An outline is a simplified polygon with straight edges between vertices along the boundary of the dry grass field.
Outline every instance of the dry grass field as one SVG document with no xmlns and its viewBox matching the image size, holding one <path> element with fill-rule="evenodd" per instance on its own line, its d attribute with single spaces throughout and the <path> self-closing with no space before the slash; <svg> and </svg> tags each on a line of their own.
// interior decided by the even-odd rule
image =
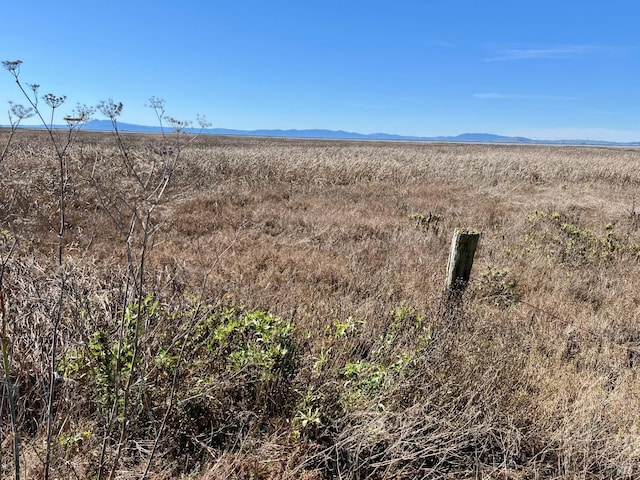
<svg viewBox="0 0 640 480">
<path fill-rule="evenodd" d="M 61 244 L 58 160 L 44 132 L 18 131 L 0 168 L 0 253 L 6 331 L 23 477 L 41 479 L 48 449 L 52 478 L 406 479 L 411 478 L 638 478 L 640 471 L 640 150 L 614 148 L 403 143 L 202 137 L 181 148 L 167 148 L 161 136 L 123 135 L 126 156 L 110 134 L 81 133 L 68 152 L 64 226 Z M 446 308 L 442 297 L 449 243 L 455 227 L 475 227 L 482 233 L 469 286 L 459 309 Z M 2 479 L 13 476 L 12 431 L 6 382 L 0 407 Z M 162 196 L 144 189 L 145 182 L 169 158 L 172 178 Z"/>
</svg>

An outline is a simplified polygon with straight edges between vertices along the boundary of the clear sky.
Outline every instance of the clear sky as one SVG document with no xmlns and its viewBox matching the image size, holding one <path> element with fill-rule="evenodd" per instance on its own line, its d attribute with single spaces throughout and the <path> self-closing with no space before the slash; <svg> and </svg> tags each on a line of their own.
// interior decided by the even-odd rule
<svg viewBox="0 0 640 480">
<path fill-rule="evenodd" d="M 144 106 L 152 95 L 166 100 L 168 113 L 179 119 L 193 119 L 201 113 L 216 127 L 243 129 L 296 129 L 319 128 L 374 133 L 380 132 L 421 136 L 454 135 L 467 132 L 525 136 L 538 139 L 640 140 L 640 1 L 636 0 L 252 0 L 84 0 L 3 2 L 0 53 L 3 60 L 22 60 L 21 79 L 41 85 L 41 93 L 67 94 L 67 111 L 77 103 L 94 104 L 109 97 L 124 103 L 122 122 L 155 125 L 154 113 Z M 0 70 L 0 102 L 21 100 L 9 74 Z"/>
</svg>

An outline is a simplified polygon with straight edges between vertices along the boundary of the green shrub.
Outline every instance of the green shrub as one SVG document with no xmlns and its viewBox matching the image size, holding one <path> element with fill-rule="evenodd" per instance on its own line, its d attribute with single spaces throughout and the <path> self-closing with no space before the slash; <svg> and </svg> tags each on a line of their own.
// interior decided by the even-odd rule
<svg viewBox="0 0 640 480">
<path fill-rule="evenodd" d="M 293 338 L 294 326 L 292 322 L 283 320 L 278 317 L 262 311 L 252 311 L 238 315 L 233 308 L 222 313 L 220 324 L 212 330 L 209 346 L 209 350 L 218 355 L 226 366 L 226 371 L 255 370 L 262 379 L 269 379 L 277 370 L 285 370 L 289 368 L 293 352 Z"/>
<path fill-rule="evenodd" d="M 623 247 L 615 235 L 612 223 L 606 223 L 604 235 L 600 235 L 589 229 L 580 226 L 565 215 L 557 211 L 553 211 L 549 213 L 542 211 L 536 211 L 527 217 L 530 226 L 526 235 L 526 240 L 537 250 L 545 252 L 548 256 L 557 258 L 563 263 L 574 265 L 580 265 L 596 262 L 600 260 L 609 260 Z"/>
</svg>

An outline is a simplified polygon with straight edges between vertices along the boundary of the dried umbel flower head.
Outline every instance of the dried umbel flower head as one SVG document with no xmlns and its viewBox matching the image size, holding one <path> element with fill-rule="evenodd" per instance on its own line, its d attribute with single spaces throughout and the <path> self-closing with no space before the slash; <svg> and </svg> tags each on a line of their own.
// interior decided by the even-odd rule
<svg viewBox="0 0 640 480">
<path fill-rule="evenodd" d="M 77 104 L 76 108 L 68 115 L 63 118 L 69 127 L 78 126 L 78 125 L 86 123 L 90 121 L 95 111 L 95 108 L 85 105 Z"/>
<path fill-rule="evenodd" d="M 11 73 L 17 78 L 19 74 L 20 70 L 20 65 L 22 64 L 22 60 L 16 60 L 14 61 L 2 61 L 2 63 L 3 67 Z"/>
<path fill-rule="evenodd" d="M 21 120 L 28 118 L 34 115 L 35 113 L 34 109 L 30 107 L 26 107 L 20 104 L 16 104 L 12 102 L 9 102 L 10 106 L 10 117 L 12 116 L 17 118 Z"/>
<path fill-rule="evenodd" d="M 196 121 L 200 127 L 202 129 L 209 128 L 213 125 L 208 121 L 204 115 L 196 115 Z"/>
<path fill-rule="evenodd" d="M 50 108 L 54 109 L 62 105 L 66 99 L 66 95 L 59 96 L 53 95 L 55 94 L 48 93 L 42 97 L 45 102 Z"/>
<path fill-rule="evenodd" d="M 108 118 L 113 121 L 121 114 L 123 107 L 122 102 L 115 103 L 111 98 L 106 101 L 102 101 L 98 104 L 97 108 L 102 114 Z"/>
<path fill-rule="evenodd" d="M 163 99 L 153 96 L 149 99 L 149 103 L 146 106 L 150 108 L 155 109 L 164 113 L 166 101 Z"/>
<path fill-rule="evenodd" d="M 167 121 L 174 131 L 179 132 L 181 132 L 187 128 L 191 126 L 191 122 L 187 121 L 179 120 L 169 116 L 166 116 L 165 119 Z"/>
</svg>

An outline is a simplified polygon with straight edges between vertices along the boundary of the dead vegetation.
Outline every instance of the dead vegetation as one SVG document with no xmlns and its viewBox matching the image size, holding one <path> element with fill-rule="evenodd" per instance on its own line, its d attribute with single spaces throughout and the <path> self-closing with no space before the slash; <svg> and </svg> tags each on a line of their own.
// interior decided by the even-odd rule
<svg viewBox="0 0 640 480">
<path fill-rule="evenodd" d="M 56 478 L 105 478 L 114 464 L 113 478 L 382 478 L 635 478 L 640 471 L 640 380 L 639 277 L 640 235 L 637 205 L 640 180 L 640 152 L 633 149 L 404 143 L 201 137 L 183 151 L 166 192 L 153 214 L 154 230 L 144 274 L 142 305 L 128 300 L 126 229 L 135 187 L 111 135 L 81 133 L 70 152 L 65 245 L 65 309 L 58 335 L 52 476 Z M 39 478 L 43 469 L 53 308 L 57 299 L 56 157 L 42 132 L 18 131 L 0 171 L 0 250 L 6 262 L 3 285 L 23 466 L 27 478 Z M 454 318 L 446 314 L 441 301 L 448 247 L 454 227 L 476 227 L 483 233 L 464 307 Z M 143 169 L 156 159 L 177 154 L 158 136 L 122 135 L 133 160 Z M 1 439 L 3 478 L 13 471 L 8 404 L 3 390 Z M 122 384 L 131 384 L 127 418 L 121 417 Z M 126 436 L 119 436 L 121 422 L 126 422 Z"/>
</svg>

